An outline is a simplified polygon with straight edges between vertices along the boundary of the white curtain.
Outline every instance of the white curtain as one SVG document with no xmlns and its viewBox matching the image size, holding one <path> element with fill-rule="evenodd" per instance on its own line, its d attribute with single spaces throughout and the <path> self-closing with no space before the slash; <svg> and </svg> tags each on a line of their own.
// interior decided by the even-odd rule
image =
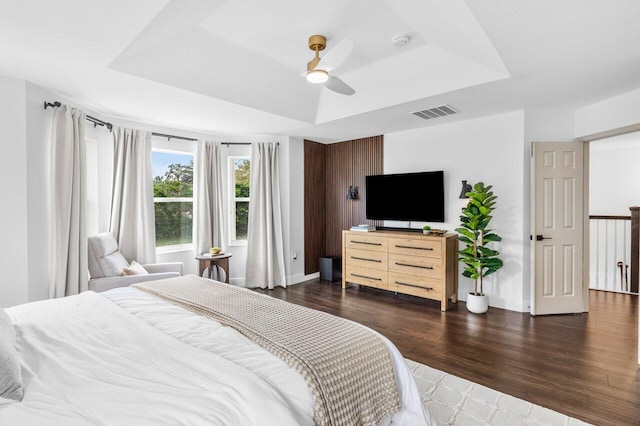
<svg viewBox="0 0 640 426">
<path fill-rule="evenodd" d="M 62 297 L 77 294 L 88 289 L 87 243 L 86 228 L 86 195 L 85 180 L 86 166 L 84 136 L 85 115 L 84 111 L 65 105 L 55 108 L 53 113 L 50 173 L 51 242 L 49 249 L 50 257 L 51 277 L 50 298 Z"/>
<path fill-rule="evenodd" d="M 278 143 L 253 143 L 251 159 L 250 196 L 248 231 L 247 263 L 246 274 L 246 287 L 253 288 L 257 287 L 272 289 L 276 286 L 286 287 L 282 222 L 280 198 L 279 178 Z"/>
<path fill-rule="evenodd" d="M 210 248 L 216 246 L 224 248 L 224 230 L 223 219 L 224 215 L 222 187 L 221 154 L 219 143 L 201 140 L 197 142 L 194 161 L 195 165 L 194 176 L 194 226 L 193 230 L 195 250 L 197 254 L 208 252 Z"/>
<path fill-rule="evenodd" d="M 113 127 L 114 148 L 113 181 L 109 230 L 114 236 L 118 242 L 120 250 L 125 258 L 130 262 L 134 260 L 140 263 L 155 263 L 156 259 L 155 236 L 155 223 L 153 193 L 153 185 L 151 147 L 151 134 L 145 131 L 118 127 Z"/>
</svg>

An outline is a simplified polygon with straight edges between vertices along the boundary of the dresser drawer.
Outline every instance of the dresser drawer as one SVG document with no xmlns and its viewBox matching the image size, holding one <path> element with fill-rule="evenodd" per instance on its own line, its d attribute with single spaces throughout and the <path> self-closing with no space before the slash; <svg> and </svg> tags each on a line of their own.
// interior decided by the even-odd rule
<svg viewBox="0 0 640 426">
<path fill-rule="evenodd" d="M 346 258 L 346 262 L 348 266 L 353 266 L 357 267 L 387 270 L 388 266 L 388 254 L 384 252 L 356 249 L 351 249 L 347 251 Z"/>
<path fill-rule="evenodd" d="M 441 300 L 443 293 L 443 281 L 432 279 L 425 277 L 390 272 L 389 275 L 388 289 L 396 292 L 433 299 L 437 300 Z"/>
<path fill-rule="evenodd" d="M 390 253 L 388 267 L 389 271 L 414 275 L 421 275 L 429 278 L 440 279 L 443 277 L 443 272 L 442 259 L 436 259 L 423 256 L 411 256 L 400 254 Z"/>
<path fill-rule="evenodd" d="M 357 249 L 374 251 L 387 252 L 388 244 L 388 238 L 382 237 L 377 237 L 373 235 L 369 235 L 365 232 L 360 232 L 356 231 L 353 233 L 346 235 L 346 249 Z M 364 234 L 366 235 L 359 235 Z"/>
<path fill-rule="evenodd" d="M 387 280 L 388 274 L 386 270 L 382 270 L 359 267 L 355 267 L 347 265 L 345 278 L 347 282 L 383 289 L 388 289 L 388 284 Z"/>
<path fill-rule="evenodd" d="M 442 258 L 442 244 L 440 239 L 428 239 L 424 238 L 420 239 L 407 239 L 389 238 L 389 247 L 388 249 L 389 253 L 393 253 L 416 256 L 422 256 L 434 258 Z"/>
</svg>

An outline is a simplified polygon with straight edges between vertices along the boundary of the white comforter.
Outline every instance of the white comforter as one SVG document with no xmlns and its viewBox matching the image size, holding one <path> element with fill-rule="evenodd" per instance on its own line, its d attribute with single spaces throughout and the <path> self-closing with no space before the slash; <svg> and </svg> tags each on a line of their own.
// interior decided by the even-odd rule
<svg viewBox="0 0 640 426">
<path fill-rule="evenodd" d="M 300 425 L 313 424 L 313 406 L 310 394 L 302 377 L 278 358 L 230 328 L 132 288 L 120 288 L 101 293 L 88 292 L 61 299 L 31 303 L 7 309 L 16 327 L 18 352 L 21 358 L 25 395 L 21 403 L 0 399 L 0 425 Z M 403 410 L 382 423 L 415 425 L 432 423 L 424 411 L 413 379 L 397 349 L 385 339 L 392 351 L 399 380 Z"/>
</svg>

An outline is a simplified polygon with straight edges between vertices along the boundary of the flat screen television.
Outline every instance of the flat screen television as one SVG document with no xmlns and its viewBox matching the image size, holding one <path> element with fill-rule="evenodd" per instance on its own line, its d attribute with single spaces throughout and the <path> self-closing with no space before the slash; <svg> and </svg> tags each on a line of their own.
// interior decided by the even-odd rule
<svg viewBox="0 0 640 426">
<path fill-rule="evenodd" d="M 445 222 L 444 205 L 444 171 L 423 172 L 366 176 L 366 217 L 370 220 L 387 220 L 437 222 Z"/>
</svg>

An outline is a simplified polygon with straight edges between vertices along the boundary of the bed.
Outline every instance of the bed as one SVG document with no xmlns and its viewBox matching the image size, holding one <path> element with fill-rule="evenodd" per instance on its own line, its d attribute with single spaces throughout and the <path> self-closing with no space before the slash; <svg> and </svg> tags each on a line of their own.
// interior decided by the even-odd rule
<svg viewBox="0 0 640 426">
<path fill-rule="evenodd" d="M 317 411 L 307 378 L 273 353 L 230 326 L 160 298 L 143 288 L 125 287 L 98 293 L 90 291 L 64 298 L 30 303 L 5 309 L 14 329 L 24 393 L 21 401 L 0 397 L 0 424 L 23 425 L 203 425 L 316 425 Z M 424 409 L 413 378 L 397 348 L 382 335 L 359 325 L 377 336 L 388 349 L 392 362 L 401 408 L 377 422 L 382 425 L 430 425 L 434 423 Z M 248 290 L 234 287 L 244 297 L 258 297 L 266 303 L 277 299 Z M 206 280 L 214 285 L 229 288 L 227 284 Z"/>
</svg>

